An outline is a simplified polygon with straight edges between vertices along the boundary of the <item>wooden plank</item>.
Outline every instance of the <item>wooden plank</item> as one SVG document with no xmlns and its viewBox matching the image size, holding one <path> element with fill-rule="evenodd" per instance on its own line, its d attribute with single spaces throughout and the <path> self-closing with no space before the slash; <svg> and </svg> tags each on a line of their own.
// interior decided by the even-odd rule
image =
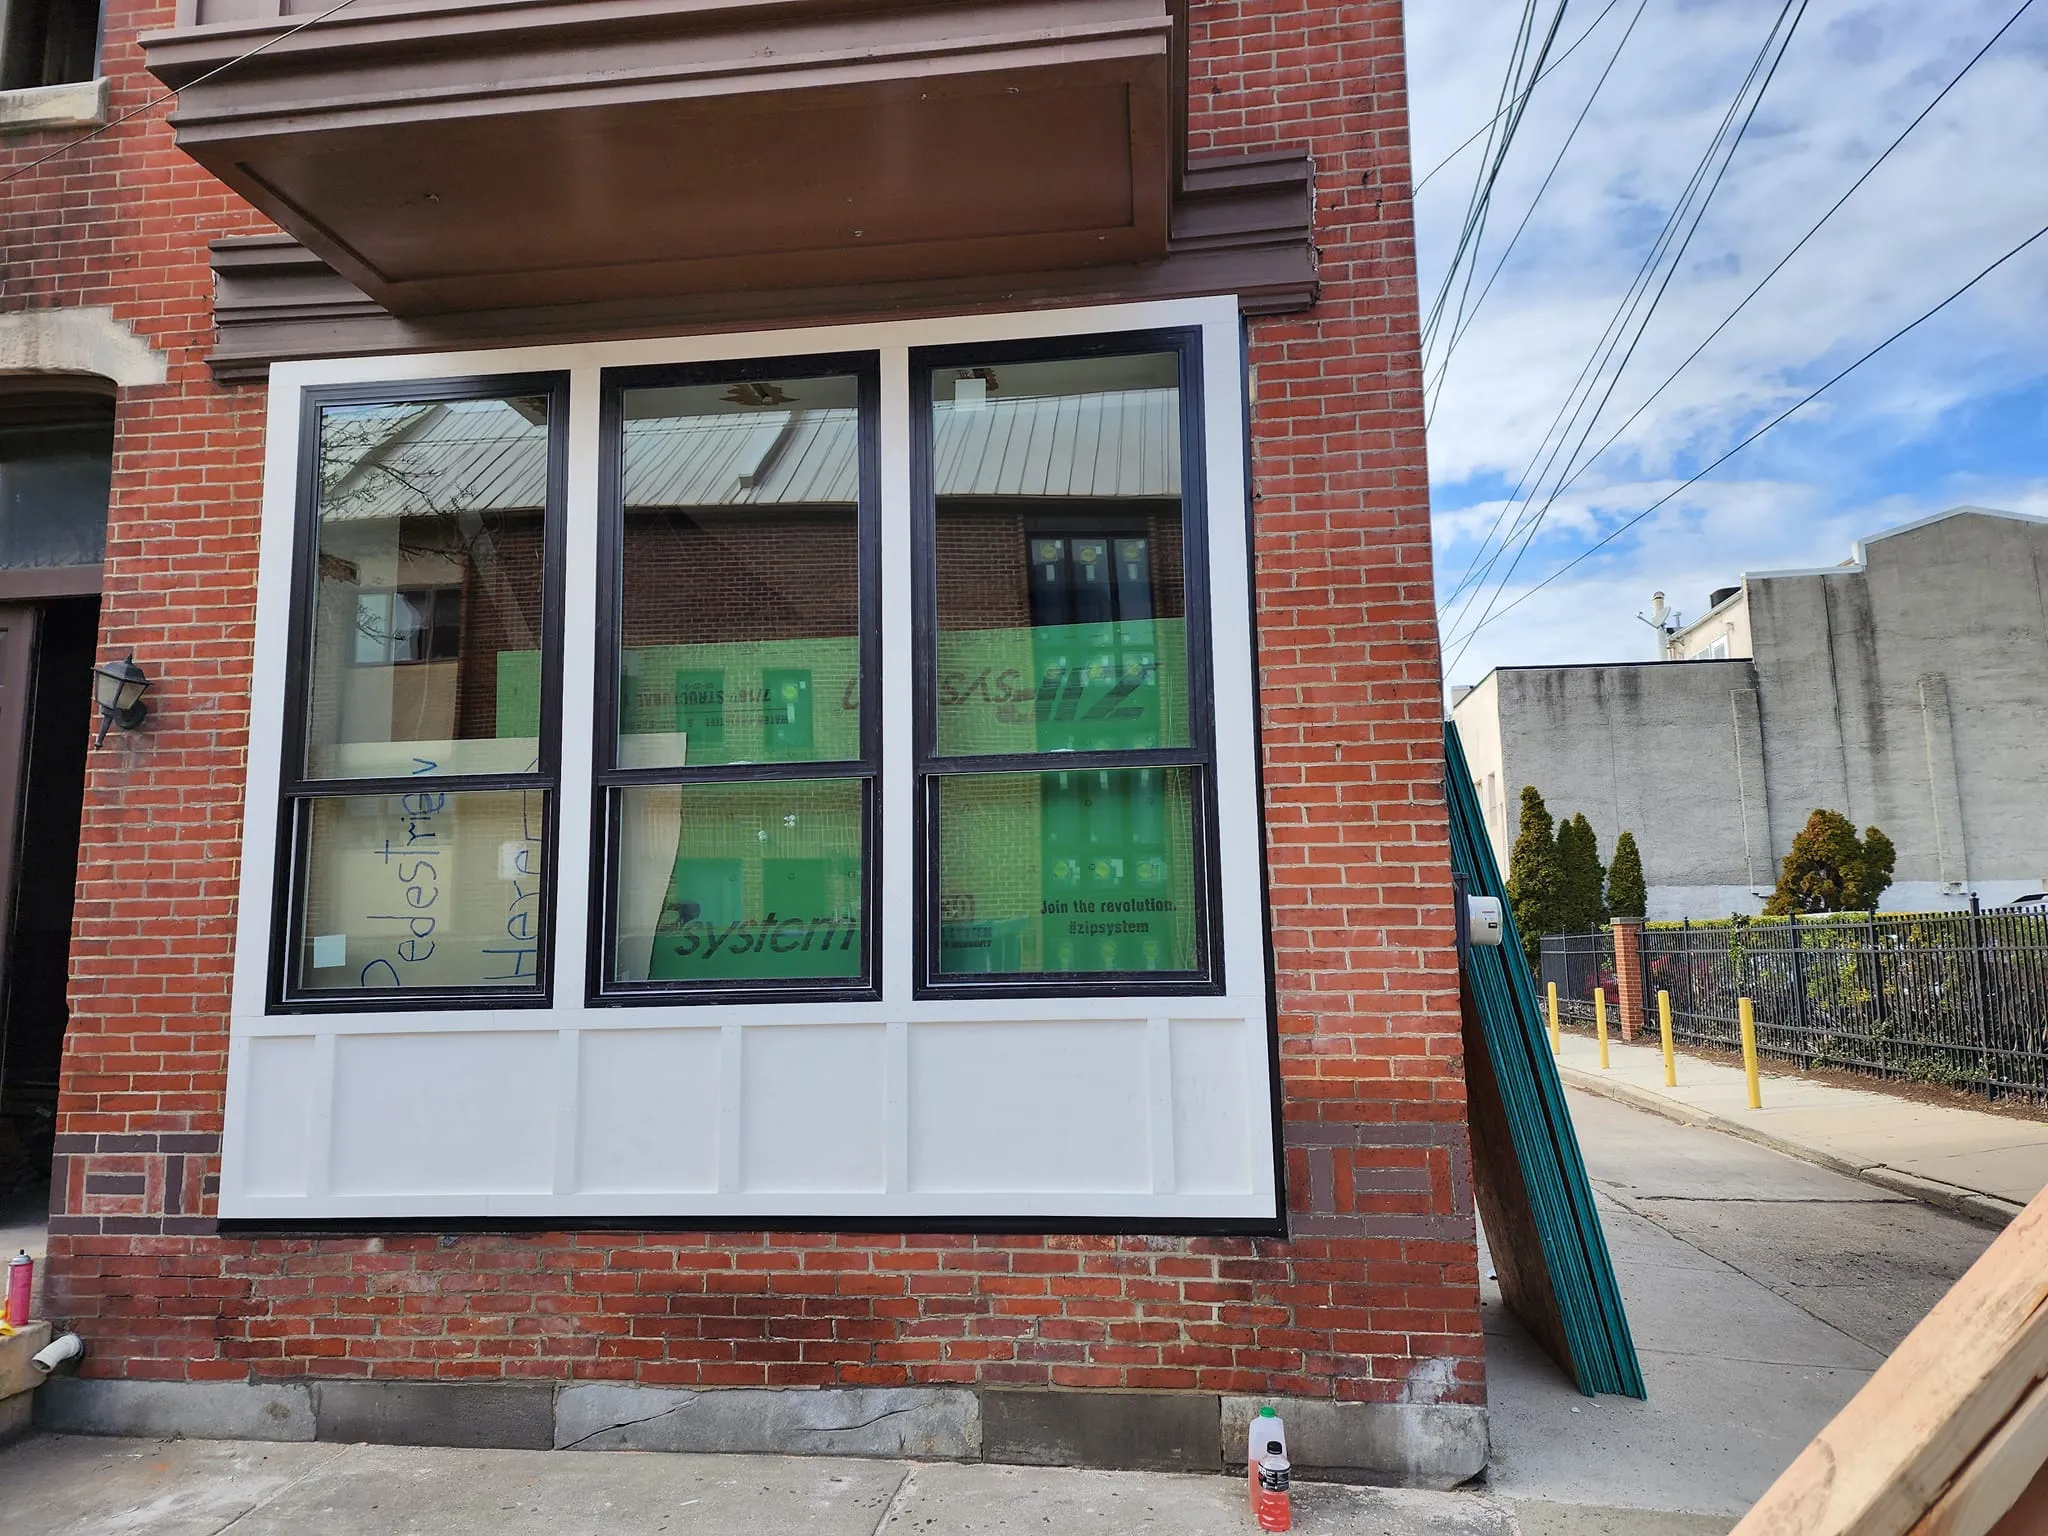
<svg viewBox="0 0 2048 1536">
<path fill-rule="evenodd" d="M 1988 1536 L 2035 1479 L 2048 1459 L 2048 1382 L 2037 1382 L 2029 1395 L 1959 1473 L 1926 1516 L 1913 1526 L 1911 1536 Z"/>
<path fill-rule="evenodd" d="M 2048 1374 L 2048 1191 L 2020 1215 L 1905 1340 L 1867 1384 L 1806 1448 L 1736 1528 L 1734 1536 L 1907 1536 L 1958 1474 Z"/>
</svg>

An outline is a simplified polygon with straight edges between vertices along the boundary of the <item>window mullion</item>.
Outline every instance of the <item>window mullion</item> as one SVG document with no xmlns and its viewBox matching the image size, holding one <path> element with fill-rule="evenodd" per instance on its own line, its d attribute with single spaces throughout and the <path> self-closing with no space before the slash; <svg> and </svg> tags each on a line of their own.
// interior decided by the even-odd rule
<svg viewBox="0 0 2048 1536">
<path fill-rule="evenodd" d="M 563 622 L 561 677 L 568 681 L 597 675 L 599 481 L 601 380 L 597 368 L 581 367 L 570 373 L 567 461 L 560 582 Z M 599 897 L 593 879 L 601 881 L 593 840 L 597 823 L 593 807 L 592 756 L 586 744 L 595 740 L 594 690 L 566 685 L 562 690 L 559 725 L 555 882 L 557 920 L 555 927 L 557 985 L 578 986 L 587 971 L 591 924 L 579 919 Z"/>
<path fill-rule="evenodd" d="M 910 375 L 908 349 L 892 348 L 882 352 L 879 424 L 880 503 L 878 510 L 881 580 L 882 666 L 877 684 L 882 690 L 882 764 L 875 892 L 885 999 L 906 1005 L 912 995 L 919 910 L 916 894 L 919 854 L 913 832 L 918 822 L 913 695 L 916 607 L 914 561 L 922 557 L 912 538 L 912 469 Z"/>
</svg>

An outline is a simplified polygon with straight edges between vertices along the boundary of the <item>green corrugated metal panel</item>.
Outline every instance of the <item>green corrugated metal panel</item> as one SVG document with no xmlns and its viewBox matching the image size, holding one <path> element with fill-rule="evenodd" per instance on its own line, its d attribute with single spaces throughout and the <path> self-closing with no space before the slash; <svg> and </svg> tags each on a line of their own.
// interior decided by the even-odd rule
<svg viewBox="0 0 2048 1536">
<path fill-rule="evenodd" d="M 1454 724 L 1446 723 L 1447 788 L 1454 864 L 1472 894 L 1499 897 L 1506 913 L 1504 941 L 1499 947 L 1472 946 L 1465 959 L 1464 974 L 1479 1021 L 1547 1273 L 1555 1294 L 1573 1374 L 1586 1395 L 1604 1392 L 1643 1398 L 1646 1393 L 1617 1281 L 1547 1035 L 1545 1018 L 1511 912 L 1506 912 L 1507 888 L 1492 853 L 1476 791 Z"/>
</svg>

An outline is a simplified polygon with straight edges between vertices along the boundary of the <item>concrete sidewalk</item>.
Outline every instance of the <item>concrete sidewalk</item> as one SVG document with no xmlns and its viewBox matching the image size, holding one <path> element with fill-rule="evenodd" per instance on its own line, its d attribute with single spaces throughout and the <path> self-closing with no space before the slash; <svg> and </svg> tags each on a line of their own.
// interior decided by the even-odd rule
<svg viewBox="0 0 2048 1536">
<path fill-rule="evenodd" d="M 1689 1124 L 1710 1127 L 1986 1222 L 2003 1226 L 2048 1185 L 2048 1124 L 1907 1099 L 1896 1095 L 1838 1087 L 1763 1069 L 1761 1110 L 1749 1110 L 1742 1069 L 1678 1054 L 1676 1088 L 1664 1087 L 1661 1050 L 1655 1043 L 1626 1045 L 1611 1037 L 1609 1070 L 1599 1070 L 1596 1040 L 1568 1032 L 1563 1037 L 1560 1070 L 1567 1084 Z"/>
<path fill-rule="evenodd" d="M 40 1436 L 0 1451 L 0 1529 L 12 1536 L 78 1536 L 116 1531 L 148 1536 L 279 1536 L 640 1536 L 644 1533 L 839 1536 L 982 1536 L 1029 1531 L 1041 1536 L 1244 1536 L 1255 1531 L 1242 1481 L 1228 1477 L 828 1458 L 616 1452 L 522 1452 L 357 1445 L 125 1440 Z M 1303 1484 L 1294 1495 L 1294 1530 L 1310 1536 L 1518 1536 L 1518 1526 L 1499 1504 L 1482 1496 Z"/>
</svg>

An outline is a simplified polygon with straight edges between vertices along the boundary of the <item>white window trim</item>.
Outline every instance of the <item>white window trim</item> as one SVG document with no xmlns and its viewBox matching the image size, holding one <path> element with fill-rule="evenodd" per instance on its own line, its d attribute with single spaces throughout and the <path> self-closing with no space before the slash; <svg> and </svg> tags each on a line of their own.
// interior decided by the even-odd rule
<svg viewBox="0 0 2048 1536">
<path fill-rule="evenodd" d="M 708 336 L 279 364 L 271 372 L 220 1216 L 232 1221 L 426 1218 L 994 1221 L 1127 1223 L 1135 1227 L 1278 1224 L 1272 1044 L 1255 747 L 1241 324 L 1228 297 Z M 1220 891 L 1215 930 L 1227 990 L 1219 996 L 929 999 L 913 998 L 912 574 L 908 391 L 911 348 L 1173 327 L 1201 328 Z M 607 368 L 861 351 L 878 353 L 881 373 L 880 500 L 883 708 L 879 1001 L 584 1006 L 588 902 L 593 896 L 591 742 L 596 623 L 600 371 Z M 318 386 L 544 372 L 570 374 L 562 703 L 552 1007 L 266 1013 L 277 848 L 302 392 Z M 1126 1117 L 1112 1126 L 1088 1103 L 1042 1105 L 1068 1150 L 966 1189 L 924 1176 L 947 1156 L 913 1105 L 913 1034 L 969 1025 L 1056 1026 L 1051 1052 L 1108 1071 L 1122 1063 L 1135 1079 L 1115 1088 Z M 717 1046 L 717 1173 L 686 1188 L 593 1188 L 582 1174 L 584 1037 L 683 1030 Z M 746 1119 L 762 1115 L 742 1078 L 755 1032 L 811 1026 L 878 1052 L 881 1155 L 872 1158 L 862 1122 L 843 1182 L 761 1175 Z M 435 1187 L 434 1153 L 421 1152 L 419 1188 L 360 1148 L 376 1109 L 337 1077 L 338 1058 L 370 1062 L 379 1036 L 437 1066 L 427 1087 L 396 1072 L 388 1076 L 392 1145 L 446 1146 L 450 1164 Z M 492 1135 L 493 1093 L 505 1116 L 541 1117 L 500 1174 L 462 1174 L 458 1134 Z M 438 1094 L 452 1129 L 422 1132 L 419 1093 Z M 445 1068 L 466 1049 L 505 1058 L 471 1076 Z M 552 1063 L 540 1085 L 504 1062 Z M 1104 1143 L 1098 1163 L 1070 1150 L 1093 1135 Z M 1205 1118 L 1200 1104 L 1229 1101 L 1221 1123 Z M 960 1154 L 986 1163 L 987 1136 Z M 705 1109 L 676 1116 L 701 1131 Z"/>
</svg>

